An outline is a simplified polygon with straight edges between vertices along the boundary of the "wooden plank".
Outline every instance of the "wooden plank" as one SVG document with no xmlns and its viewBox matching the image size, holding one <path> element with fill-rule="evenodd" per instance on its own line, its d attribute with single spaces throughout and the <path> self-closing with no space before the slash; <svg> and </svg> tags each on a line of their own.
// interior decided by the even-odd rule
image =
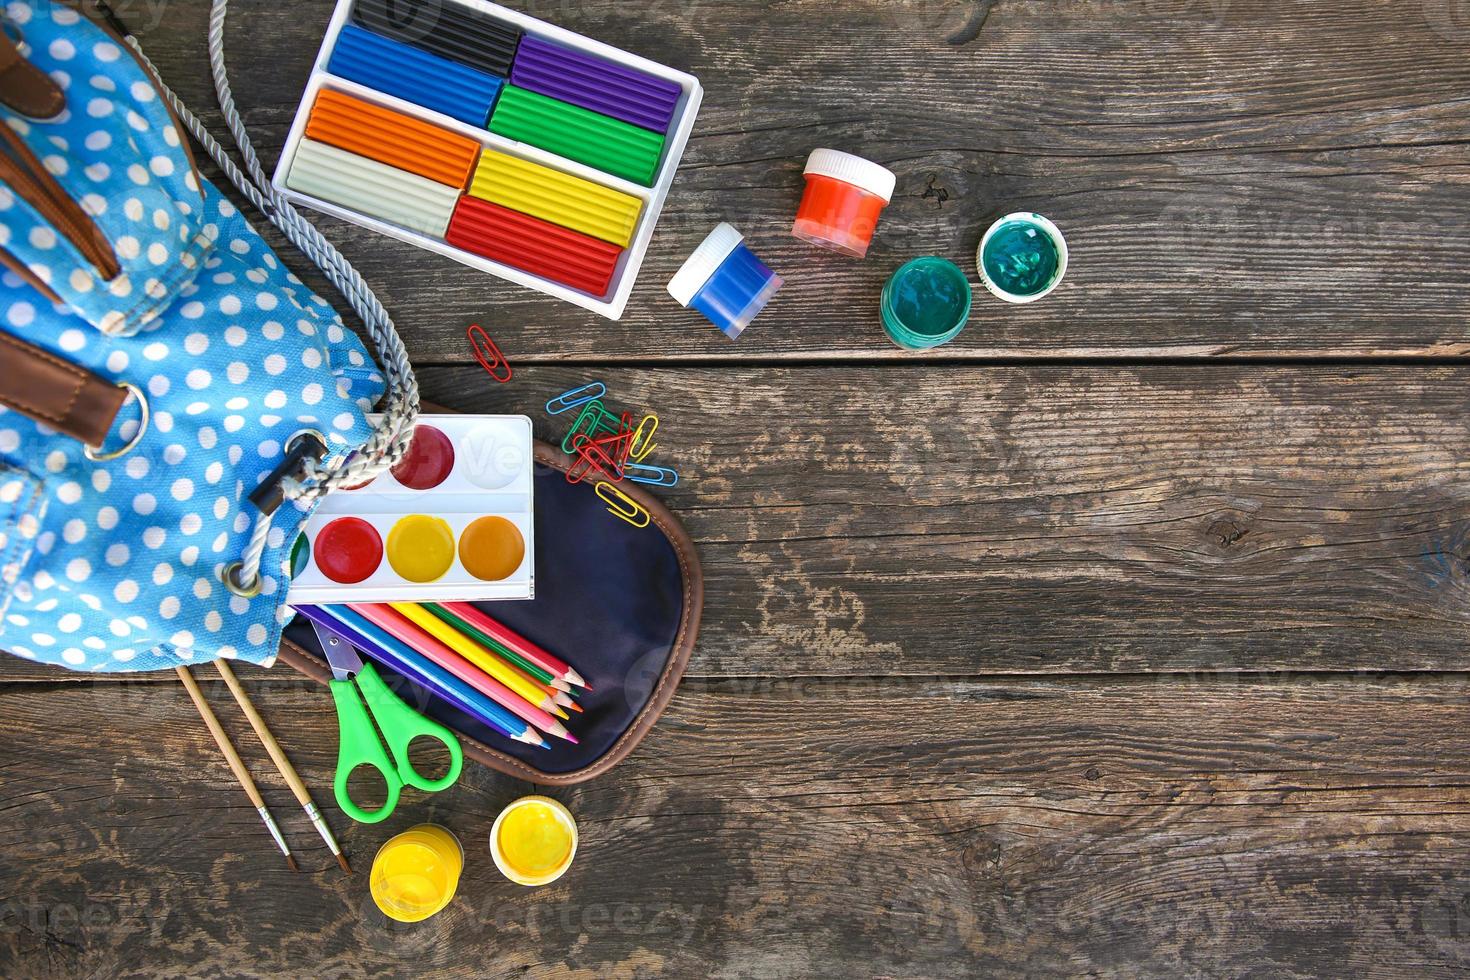
<svg viewBox="0 0 1470 980">
<path fill-rule="evenodd" d="M 738 2 L 643 5 L 599 0 L 531 9 L 535 14 L 700 75 L 707 104 L 627 316 L 616 325 L 331 218 L 321 225 L 383 297 L 421 362 L 464 362 L 463 326 L 487 319 L 522 360 L 907 358 L 886 340 L 876 311 L 881 284 L 897 265 L 916 254 L 945 254 L 975 275 L 974 252 L 984 227 L 1007 210 L 1041 210 L 1070 236 L 1073 270 L 1056 296 L 1030 307 L 1008 308 L 979 290 L 972 325 L 954 344 L 928 357 L 1206 355 L 1463 355 L 1469 299 L 1463 261 L 1470 244 L 1470 177 L 1460 147 L 1469 124 L 1470 30 L 1448 5 L 1392 6 L 1380 1 L 1191 0 L 1153 4 L 931 0 L 826 0 L 797 4 Z M 268 164 L 277 156 L 329 17 L 330 4 L 236 2 L 229 43 L 236 97 Z M 893 165 L 901 179 L 871 258 L 860 263 L 819 253 L 789 237 L 805 155 L 820 144 L 861 150 Z M 737 346 L 671 301 L 662 287 L 703 234 L 724 218 L 739 224 L 789 285 Z M 169 3 L 165 18 L 143 3 L 120 5 L 165 76 L 199 110 L 215 105 L 202 50 L 208 3 Z"/>
<path fill-rule="evenodd" d="M 612 775 L 557 795 L 580 819 L 581 852 L 564 882 L 538 891 L 505 883 L 484 852 L 494 813 L 528 787 L 472 766 L 459 786 L 431 800 L 411 791 L 392 820 L 376 829 L 351 825 L 327 805 L 359 872 L 342 876 L 294 805 L 220 684 L 205 684 L 298 850 L 305 873 L 286 870 L 179 687 L 6 688 L 0 837 L 0 970 L 31 977 L 150 973 L 177 962 L 191 974 L 396 975 L 408 961 L 425 975 L 802 977 L 809 976 L 1459 976 L 1470 964 L 1465 894 L 1470 890 L 1470 747 L 1450 734 L 1470 727 L 1463 675 L 1318 679 L 935 682 L 689 682 L 646 744 Z M 459 897 L 446 913 L 419 928 L 391 928 L 369 905 L 366 876 L 372 852 L 391 834 L 428 819 L 458 832 L 469 855 Z M 324 805 L 333 757 L 332 714 L 326 692 L 274 684 L 256 699 Z"/>
<path fill-rule="evenodd" d="M 1470 620 L 1467 372 L 1450 368 L 916 368 L 702 369 L 582 372 L 564 368 L 518 368 L 511 384 L 495 385 L 477 367 L 421 370 L 424 397 L 469 412 L 530 412 L 540 438 L 559 440 L 571 419 L 550 420 L 540 406 L 557 393 L 600 376 L 618 407 L 661 414 L 658 459 L 682 472 L 683 482 L 666 497 L 698 542 L 707 581 L 704 626 L 690 669 L 694 675 L 956 675 L 1070 672 L 1419 669 L 1460 668 Z M 7 660 L 2 676 L 58 676 Z"/>
</svg>

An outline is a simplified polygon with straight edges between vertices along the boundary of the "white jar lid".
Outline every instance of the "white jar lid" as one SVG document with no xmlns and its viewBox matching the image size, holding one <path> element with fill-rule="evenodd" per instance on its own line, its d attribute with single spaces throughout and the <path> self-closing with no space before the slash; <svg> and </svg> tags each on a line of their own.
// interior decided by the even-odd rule
<svg viewBox="0 0 1470 980">
<path fill-rule="evenodd" d="M 721 222 L 694 251 L 668 284 L 668 292 L 683 306 L 687 307 L 729 256 L 743 241 L 743 235 L 730 224 Z"/>
<path fill-rule="evenodd" d="M 805 167 L 805 174 L 825 176 L 854 185 L 867 192 L 882 198 L 886 203 L 890 202 L 896 187 L 897 179 L 895 174 L 883 166 L 849 153 L 820 147 L 812 152 Z"/>
</svg>

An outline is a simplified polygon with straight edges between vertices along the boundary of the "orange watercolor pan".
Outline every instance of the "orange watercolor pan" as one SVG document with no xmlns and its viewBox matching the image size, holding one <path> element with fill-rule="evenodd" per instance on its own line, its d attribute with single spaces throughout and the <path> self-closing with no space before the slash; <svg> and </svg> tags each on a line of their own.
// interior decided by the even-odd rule
<svg viewBox="0 0 1470 980">
<path fill-rule="evenodd" d="M 306 126 L 307 137 L 450 186 L 464 188 L 475 166 L 480 149 L 478 142 L 445 129 L 330 89 L 322 89 L 317 96 Z"/>
</svg>

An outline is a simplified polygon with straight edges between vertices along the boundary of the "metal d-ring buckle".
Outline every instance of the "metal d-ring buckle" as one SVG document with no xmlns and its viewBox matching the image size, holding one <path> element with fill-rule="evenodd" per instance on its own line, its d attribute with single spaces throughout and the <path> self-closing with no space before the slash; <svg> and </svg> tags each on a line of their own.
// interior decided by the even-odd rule
<svg viewBox="0 0 1470 980">
<path fill-rule="evenodd" d="M 129 382 L 121 381 L 116 385 L 138 401 L 140 415 L 137 431 L 120 449 L 103 453 L 100 447 L 95 448 L 90 446 L 84 448 L 84 457 L 93 462 L 106 462 L 113 461 L 127 455 L 137 448 L 148 431 L 151 415 L 148 400 L 141 388 Z M 122 404 L 127 405 L 127 397 Z"/>
</svg>

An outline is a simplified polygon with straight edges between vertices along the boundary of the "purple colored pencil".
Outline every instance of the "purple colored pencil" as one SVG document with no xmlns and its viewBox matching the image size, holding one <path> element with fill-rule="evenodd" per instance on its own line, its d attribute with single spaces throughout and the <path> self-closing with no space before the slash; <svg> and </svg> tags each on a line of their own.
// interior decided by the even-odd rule
<svg viewBox="0 0 1470 980">
<path fill-rule="evenodd" d="M 683 89 L 679 84 L 527 35 L 522 40 L 512 68 L 511 79 L 514 85 L 660 133 L 667 133 Z"/>
</svg>

